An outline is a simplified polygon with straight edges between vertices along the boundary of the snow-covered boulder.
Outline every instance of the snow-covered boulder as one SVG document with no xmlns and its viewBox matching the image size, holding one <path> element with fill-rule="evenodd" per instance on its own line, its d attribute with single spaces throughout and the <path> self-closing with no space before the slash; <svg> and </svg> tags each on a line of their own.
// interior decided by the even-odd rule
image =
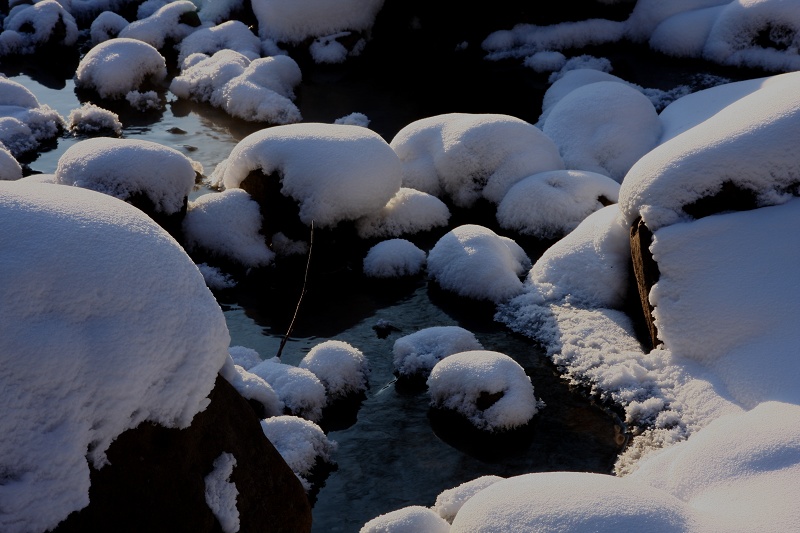
<svg viewBox="0 0 800 533">
<path fill-rule="evenodd" d="M 482 226 L 468 224 L 457 227 L 443 236 L 428 253 L 428 275 L 444 289 L 465 297 L 498 303 L 519 294 L 522 290 L 522 283 L 519 278 L 532 264 L 522 248 L 510 238 L 499 236 L 489 229 Z"/>
<path fill-rule="evenodd" d="M 151 45 L 137 39 L 123 38 L 115 38 L 103 42 L 92 48 L 80 61 L 75 76 L 76 87 L 94 90 L 101 98 L 118 99 L 124 98 L 130 93 L 136 93 L 146 86 L 160 84 L 167 76 L 166 63 L 164 57 Z"/>
<path fill-rule="evenodd" d="M 43 1 L 22 7 L 12 10 L 2 22 L 3 30 L 0 34 L 0 56 L 15 54 L 32 54 L 45 46 L 60 47 L 71 47 L 77 42 L 79 31 L 75 20 L 68 10 L 55 0 L 43 0 Z"/>
<path fill-rule="evenodd" d="M 64 127 L 64 120 L 58 112 L 46 105 L 42 105 L 31 91 L 19 83 L 0 75 L 0 143 L 16 157 L 24 153 L 37 149 L 42 141 L 48 140 L 56 137 Z"/>
<path fill-rule="evenodd" d="M 674 533 L 690 531 L 703 531 L 701 524 L 687 504 L 666 492 L 646 485 L 608 475 L 570 472 L 554 472 L 520 475 L 492 484 L 467 501 L 456 515 L 450 531 L 454 533 L 485 533 L 501 531 L 567 531 L 577 533 L 588 533 L 594 531 L 649 531 L 655 533 Z"/>
<path fill-rule="evenodd" d="M 307 492 L 313 488 L 309 478 L 315 466 L 325 463 L 336 464 L 333 455 L 337 447 L 337 443 L 329 439 L 318 425 L 311 421 L 294 416 L 284 415 L 266 419 L 261 422 L 263 431 L 301 482 Z"/>
<path fill-rule="evenodd" d="M 439 515 L 450 523 L 452 523 L 458 512 L 467 500 L 485 488 L 505 478 L 494 475 L 485 475 L 461 484 L 456 487 L 441 492 L 437 497 L 435 503 L 432 508 Z"/>
<path fill-rule="evenodd" d="M 410 506 L 377 516 L 369 521 L 360 529 L 359 533 L 448 533 L 450 529 L 450 524 L 431 509 L 420 506 Z"/>
<path fill-rule="evenodd" d="M 221 24 L 210 27 L 201 27 L 183 39 L 178 46 L 179 51 L 178 64 L 183 67 L 185 59 L 191 55 L 197 53 L 211 56 L 222 50 L 231 50 L 241 54 L 251 61 L 261 57 L 261 41 L 244 23 L 238 20 L 230 20 Z"/>
<path fill-rule="evenodd" d="M 68 148 L 59 159 L 55 174 L 56 183 L 90 189 L 130 202 L 155 217 L 182 216 L 187 204 L 187 198 L 195 183 L 196 172 L 191 160 L 175 149 L 150 141 L 135 139 L 122 139 L 99 137 L 81 141 Z"/>
<path fill-rule="evenodd" d="M 5 146 L 0 143 L 0 180 L 4 180 L 11 181 L 20 179 L 23 176 L 22 169 L 19 163 L 13 155 Z"/>
<path fill-rule="evenodd" d="M 186 37 L 196 30 L 200 24 L 200 20 L 196 13 L 197 7 L 194 3 L 188 0 L 176 0 L 165 5 L 149 16 L 131 23 L 121 30 L 118 37 L 140 40 L 159 50 L 164 49 L 168 43 L 179 43 Z"/>
<path fill-rule="evenodd" d="M 506 354 L 485 350 L 472 350 L 451 355 L 435 365 L 427 381 L 432 407 L 453 411 L 466 418 L 478 429 L 489 431 L 511 430 L 527 424 L 538 411 L 541 404 L 535 398 L 533 385 L 522 367 Z"/>
<path fill-rule="evenodd" d="M 555 142 L 567 168 L 595 172 L 609 176 L 620 183 L 633 164 L 657 145 L 661 134 L 661 126 L 655 108 L 649 99 L 638 90 L 625 83 L 601 81 L 578 87 L 564 96 L 552 107 L 542 128 L 543 132 Z"/>
<path fill-rule="evenodd" d="M 318 378 L 325 388 L 328 398 L 332 401 L 350 396 L 364 393 L 368 387 L 369 365 L 367 359 L 360 350 L 343 341 L 333 340 L 328 340 L 313 346 L 300 362 L 298 366 L 311 372 Z"/>
<path fill-rule="evenodd" d="M 91 136 L 92 135 L 120 136 L 122 132 L 122 125 L 117 114 L 88 102 L 83 104 L 80 108 L 74 109 L 69 113 L 66 123 L 68 130 L 74 134 Z"/>
<path fill-rule="evenodd" d="M 224 258 L 248 268 L 262 267 L 270 264 L 276 255 L 267 246 L 264 236 L 260 232 L 262 221 L 259 205 L 242 189 L 230 189 L 217 193 L 209 193 L 201 195 L 194 201 L 189 203 L 186 215 L 183 222 L 183 232 L 186 249 L 191 253 L 201 251 L 215 258 Z"/>
<path fill-rule="evenodd" d="M 226 161 L 217 166 L 211 179 L 227 188 L 249 188 L 243 183 L 253 171 L 259 171 L 254 181 L 279 180 L 281 194 L 299 203 L 299 219 L 306 225 L 314 224 L 320 227 L 331 227 L 344 220 L 354 220 L 381 210 L 400 189 L 402 166 L 395 152 L 378 134 L 368 129 L 356 126 L 310 123 L 271 127 L 251 134 L 237 144 Z"/>
<path fill-rule="evenodd" d="M 473 350 L 480 350 L 484 348 L 472 332 L 458 326 L 432 326 L 415 332 L 396 339 L 393 348 L 393 363 L 395 372 L 401 376 L 420 375 L 427 378 L 434 366 L 444 358 L 453 354 Z"/>
<path fill-rule="evenodd" d="M 800 153 L 795 148 L 800 140 L 800 129 L 796 127 L 800 112 L 800 96 L 796 89 L 800 86 L 800 74 L 794 72 L 776 76 L 756 90 L 725 107 L 709 118 L 654 149 L 632 167 L 620 189 L 620 208 L 630 224 L 640 215 L 651 230 L 655 231 L 663 226 L 709 214 L 716 208 L 717 212 L 737 208 L 735 202 L 744 203 L 747 208 L 783 203 L 798 193 Z M 710 202 L 715 196 L 719 199 L 716 206 Z M 745 194 L 735 197 L 736 189 Z"/>
<path fill-rule="evenodd" d="M 409 241 L 404 239 L 389 239 L 378 243 L 369 250 L 363 261 L 363 270 L 365 275 L 375 278 L 395 278 L 407 276 L 415 276 L 423 271 L 426 263 L 427 256 L 425 252 Z"/>
<path fill-rule="evenodd" d="M 592 213 L 610 204 L 618 202 L 619 184 L 608 176 L 588 171 L 564 170 L 540 173 L 525 178 L 512 186 L 498 206 L 496 215 L 498 222 L 502 228 L 543 239 L 550 239 L 562 237 L 577 227 L 580 222 Z"/>
<path fill-rule="evenodd" d="M 306 419 L 313 422 L 318 422 L 322 417 L 322 410 L 328 403 L 325 387 L 316 375 L 309 370 L 282 363 L 276 358 L 269 358 L 250 368 L 249 372 L 261 378 L 271 386 L 285 406 L 292 414 Z"/>
<path fill-rule="evenodd" d="M 100 470 L 107 461 L 106 451 L 115 437 L 145 421 L 178 428 L 186 427 L 208 404 L 207 397 L 227 356 L 229 337 L 224 317 L 198 271 L 177 242 L 140 211 L 112 197 L 80 188 L 18 182 L 0 182 L 0 212 L 4 229 L 0 257 L 4 275 L 0 282 L 2 366 L 0 381 L 6 413 L 0 420 L 2 430 L 3 512 L 0 517 L 2 531 L 44 531 L 89 503 L 90 465 Z"/>
<path fill-rule="evenodd" d="M 361 238 L 377 238 L 398 237 L 431 230 L 438 227 L 446 226 L 450 216 L 450 211 L 442 201 L 433 195 L 413 189 L 401 187 L 398 191 L 381 210 L 361 218 L 356 223 L 356 228 Z"/>
<path fill-rule="evenodd" d="M 301 72 L 296 62 L 288 56 L 258 57 L 252 60 L 243 54 L 232 50 L 224 49 L 209 56 L 197 53 L 188 56 L 184 61 L 184 71 L 170 82 L 170 91 L 180 97 L 208 103 L 224 110 L 230 115 L 249 121 L 268 122 L 274 124 L 286 124 L 299 122 L 302 118 L 299 110 L 294 103 L 294 89 L 301 81 Z"/>
<path fill-rule="evenodd" d="M 555 144 L 536 127 L 518 118 L 506 115 L 451 113 L 426 118 L 410 123 L 396 134 L 390 143 L 403 163 L 403 186 L 419 190 L 438 197 L 447 196 L 459 207 L 470 207 L 481 197 L 495 204 L 499 203 L 510 187 L 519 180 L 536 173 L 565 168 Z"/>
<path fill-rule="evenodd" d="M 249 372 L 245 368 L 234 363 L 232 358 L 225 363 L 219 374 L 230 383 L 243 398 L 255 404 L 254 408 L 261 418 L 282 415 L 284 410 L 284 404 L 279 398 L 277 394 L 268 383 L 258 376 Z"/>
</svg>

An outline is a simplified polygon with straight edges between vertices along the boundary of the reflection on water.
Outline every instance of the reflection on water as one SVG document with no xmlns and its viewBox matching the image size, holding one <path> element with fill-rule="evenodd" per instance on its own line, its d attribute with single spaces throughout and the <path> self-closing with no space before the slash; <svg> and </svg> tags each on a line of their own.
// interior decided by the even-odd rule
<svg viewBox="0 0 800 533">
<path fill-rule="evenodd" d="M 283 361 L 295 365 L 315 344 L 331 338 L 346 341 L 361 350 L 371 362 L 370 388 L 355 417 L 329 433 L 339 446 L 335 458 L 339 468 L 330 474 L 317 496 L 314 508 L 314 532 L 357 532 L 363 524 L 374 516 L 409 505 L 432 505 L 439 492 L 485 474 L 508 476 L 529 472 L 563 470 L 610 472 L 617 450 L 614 418 L 562 384 L 548 360 L 527 340 L 507 332 L 491 320 L 491 309 L 462 302 L 450 302 L 420 280 L 398 285 L 318 280 L 304 301 L 297 324 L 283 354 Z M 392 361 L 393 340 L 423 328 L 456 324 L 473 332 L 486 349 L 502 352 L 516 359 L 532 378 L 536 397 L 547 403 L 533 421 L 527 434 L 513 442 L 478 443 L 431 418 L 425 388 L 408 390 L 396 387 Z M 166 107 L 157 113 L 141 113 L 105 102 L 99 103 L 120 115 L 125 138 L 144 138 L 179 150 L 203 165 L 208 175 L 240 139 L 266 125 L 235 120 L 216 109 L 165 95 Z M 373 119 L 372 127 L 387 139 L 408 122 L 434 112 L 426 102 L 403 102 L 398 89 L 371 86 L 364 78 L 308 76 L 298 91 L 298 104 L 306 121 L 330 121 L 353 112 L 363 112 Z M 299 287 L 242 286 L 220 298 L 234 344 L 256 349 L 264 358 L 276 354 L 297 302 Z M 37 68 L 34 63 L 4 61 L 0 71 L 31 89 L 42 104 L 50 105 L 65 117 L 81 104 L 71 78 L 75 65 L 65 67 L 64 72 Z M 66 134 L 42 152 L 24 160 L 34 172 L 54 173 L 59 156 L 79 139 Z M 382 339 L 373 327 L 380 324 L 392 324 Z M 468 111 L 468 109 L 439 109 L 435 112 Z"/>
</svg>

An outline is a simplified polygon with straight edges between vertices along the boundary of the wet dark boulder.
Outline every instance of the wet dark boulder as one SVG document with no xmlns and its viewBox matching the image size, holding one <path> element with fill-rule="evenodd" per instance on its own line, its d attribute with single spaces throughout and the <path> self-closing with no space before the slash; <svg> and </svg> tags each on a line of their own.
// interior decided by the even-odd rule
<svg viewBox="0 0 800 533">
<path fill-rule="evenodd" d="M 308 499 L 298 479 L 263 433 L 257 416 L 246 400 L 224 378 L 218 377 L 206 410 L 196 415 L 187 429 L 166 428 L 147 422 L 120 435 L 109 447 L 107 454 L 110 463 L 99 470 L 91 469 L 90 505 L 68 516 L 54 531 L 59 533 L 97 531 L 131 532 L 158 531 L 197 533 L 223 531 L 222 527 L 205 500 L 205 478 L 213 469 L 214 461 L 223 453 L 232 454 L 237 461 L 229 478 L 238 491 L 236 506 L 242 532 L 289 533 L 308 532 L 311 528 L 311 511 Z"/>
</svg>

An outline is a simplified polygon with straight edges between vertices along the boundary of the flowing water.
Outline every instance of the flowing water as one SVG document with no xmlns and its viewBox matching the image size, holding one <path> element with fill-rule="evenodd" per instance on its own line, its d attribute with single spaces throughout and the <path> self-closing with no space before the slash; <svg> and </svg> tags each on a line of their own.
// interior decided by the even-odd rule
<svg viewBox="0 0 800 533">
<path fill-rule="evenodd" d="M 366 521 L 382 513 L 411 505 L 432 505 L 438 493 L 482 475 L 510 476 L 530 472 L 565 470 L 609 473 L 623 442 L 618 419 L 563 383 L 545 355 L 529 340 L 511 333 L 492 320 L 492 310 L 443 296 L 421 279 L 400 283 L 317 281 L 304 299 L 293 334 L 283 353 L 283 361 L 296 365 L 312 346 L 327 339 L 344 340 L 362 351 L 371 363 L 369 390 L 358 407 L 322 422 L 330 438 L 338 443 L 335 469 L 322 477 L 314 494 L 314 532 L 357 532 Z M 395 339 L 426 327 L 458 324 L 474 333 L 485 348 L 510 355 L 525 368 L 534 386 L 536 396 L 546 404 L 525 432 L 510 438 L 485 438 L 442 421 L 430 412 L 425 388 L 403 387 L 393 377 L 392 348 Z M 491 112 L 491 100 L 472 108 L 447 108 L 442 102 L 466 106 L 464 97 L 411 100 L 401 87 L 331 69 L 320 69 L 306 76 L 298 92 L 298 104 L 306 121 L 330 122 L 351 112 L 362 112 L 372 119 L 371 126 L 388 140 L 402 126 L 425 115 L 459 110 Z M 124 124 L 123 137 L 152 140 L 177 149 L 203 165 L 208 175 L 241 138 L 265 126 L 234 119 L 211 107 L 178 100 L 170 94 L 163 110 L 140 114 L 121 105 L 113 108 Z M 264 357 L 275 355 L 294 311 L 300 289 L 278 291 L 244 284 L 234 290 L 218 295 L 234 344 L 254 348 Z M 31 89 L 42 104 L 48 104 L 65 116 L 80 105 L 71 77 L 75 66 L 4 60 L 0 71 Z M 54 173 L 59 156 L 79 139 L 65 135 L 39 153 L 22 161 L 35 172 Z M 529 102 L 518 104 L 521 118 L 535 122 L 541 94 L 533 94 Z M 384 336 L 375 326 L 392 325 Z M 199 188 L 192 197 L 209 191 Z M 506 107 L 496 112 L 512 112 Z"/>
</svg>

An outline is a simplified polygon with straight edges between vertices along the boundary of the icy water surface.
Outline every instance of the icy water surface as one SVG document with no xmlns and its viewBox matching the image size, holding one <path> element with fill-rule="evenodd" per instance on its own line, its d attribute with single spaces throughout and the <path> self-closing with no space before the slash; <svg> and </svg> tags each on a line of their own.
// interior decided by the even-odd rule
<svg viewBox="0 0 800 533">
<path fill-rule="evenodd" d="M 348 283 L 317 281 L 303 302 L 294 332 L 283 353 L 283 361 L 294 365 L 316 344 L 328 339 L 344 340 L 362 351 L 371 363 L 370 388 L 359 408 L 338 419 L 325 419 L 322 425 L 338 446 L 335 471 L 331 471 L 314 497 L 314 532 L 357 532 L 364 523 L 377 515 L 410 505 L 432 505 L 438 493 L 485 474 L 508 476 L 530 472 L 564 470 L 610 473 L 621 443 L 620 427 L 617 419 L 565 385 L 547 359 L 529 340 L 510 333 L 492 320 L 491 309 L 444 297 L 420 279 L 403 284 L 360 283 L 349 278 Z M 430 416 L 426 389 L 399 387 L 392 373 L 392 347 L 395 339 L 426 327 L 457 324 L 475 333 L 484 348 L 505 353 L 517 360 L 531 377 L 536 397 L 547 403 L 527 430 L 513 439 L 482 440 L 473 434 L 456 431 Z M 393 80 L 374 80 L 322 68 L 307 75 L 298 91 L 298 104 L 306 121 L 329 122 L 353 112 L 363 112 L 372 120 L 371 127 L 388 140 L 405 124 L 427 115 L 453 111 L 492 112 L 492 97 L 480 103 L 478 95 L 452 92 L 441 86 L 438 99 L 409 99 L 405 87 L 393 85 Z M 169 94 L 163 111 L 142 113 L 101 103 L 119 114 L 124 126 L 123 137 L 148 139 L 177 149 L 204 165 L 207 176 L 242 138 L 266 125 L 238 121 L 211 107 L 182 101 Z M 278 293 L 268 288 L 243 286 L 219 297 L 234 344 L 254 348 L 265 358 L 275 354 L 294 310 L 299 290 Z M 65 116 L 80 105 L 71 77 L 75 65 L 40 65 L 30 62 L 3 61 L 0 71 L 31 89 L 42 103 L 49 105 Z M 53 173 L 60 155 L 78 140 L 67 134 L 39 154 L 24 161 L 34 172 Z M 528 101 L 519 104 L 518 114 L 506 106 L 495 110 L 535 122 L 541 95 L 533 93 Z M 372 326 L 389 323 L 393 328 L 383 339 Z M 467 107 L 467 97 L 477 101 Z M 193 196 L 209 192 L 201 188 Z"/>
</svg>

